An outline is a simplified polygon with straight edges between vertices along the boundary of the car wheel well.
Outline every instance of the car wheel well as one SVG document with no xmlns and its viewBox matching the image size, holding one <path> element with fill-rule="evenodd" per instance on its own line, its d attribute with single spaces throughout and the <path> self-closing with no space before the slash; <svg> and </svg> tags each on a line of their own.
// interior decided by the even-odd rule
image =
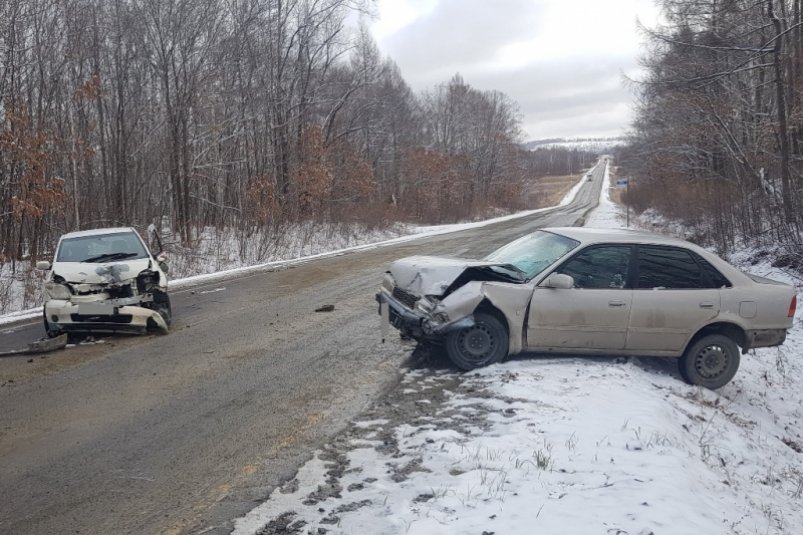
<svg viewBox="0 0 803 535">
<path fill-rule="evenodd" d="M 502 323 L 509 333 L 510 329 L 507 319 L 503 313 L 488 300 L 486 298 L 476 307 L 475 312 L 483 312 L 492 315 Z"/>
<path fill-rule="evenodd" d="M 699 330 L 692 338 L 686 346 L 689 347 L 702 337 L 713 334 L 720 334 L 726 336 L 735 342 L 740 348 L 744 348 L 746 343 L 746 335 L 743 329 L 737 325 L 730 323 L 721 322 L 708 325 Z"/>
</svg>

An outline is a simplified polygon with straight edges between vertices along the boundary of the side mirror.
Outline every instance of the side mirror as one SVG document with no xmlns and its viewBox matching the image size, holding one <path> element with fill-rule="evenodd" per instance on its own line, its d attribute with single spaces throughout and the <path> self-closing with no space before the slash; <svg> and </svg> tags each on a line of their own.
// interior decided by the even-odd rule
<svg viewBox="0 0 803 535">
<path fill-rule="evenodd" d="M 574 279 L 569 275 L 557 273 L 553 273 L 546 278 L 541 285 L 541 286 L 549 288 L 562 289 L 570 289 L 574 288 Z"/>
<path fill-rule="evenodd" d="M 50 261 L 38 261 L 36 264 L 36 269 L 38 270 L 47 271 L 51 269 L 52 265 Z"/>
</svg>

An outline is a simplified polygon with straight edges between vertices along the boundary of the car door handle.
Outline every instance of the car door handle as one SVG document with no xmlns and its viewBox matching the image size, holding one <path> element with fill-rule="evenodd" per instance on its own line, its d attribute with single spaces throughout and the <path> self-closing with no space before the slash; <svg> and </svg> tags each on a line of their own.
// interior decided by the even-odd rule
<svg viewBox="0 0 803 535">
<path fill-rule="evenodd" d="M 623 301 L 616 300 L 613 300 L 609 301 L 609 306 L 612 307 L 623 307 L 627 304 Z"/>
<path fill-rule="evenodd" d="M 710 309 L 714 308 L 714 304 L 711 302 L 702 302 L 699 304 L 700 308 Z"/>
</svg>

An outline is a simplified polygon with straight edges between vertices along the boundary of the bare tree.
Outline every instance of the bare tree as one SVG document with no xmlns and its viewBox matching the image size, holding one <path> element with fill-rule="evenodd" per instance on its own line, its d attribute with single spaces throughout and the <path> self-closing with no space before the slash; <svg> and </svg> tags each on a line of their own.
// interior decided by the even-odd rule
<svg viewBox="0 0 803 535">
<path fill-rule="evenodd" d="M 624 162 L 634 174 L 646 177 L 635 182 L 629 201 L 641 209 L 651 205 L 697 225 L 725 248 L 739 236 L 767 240 L 781 239 L 790 246 L 800 247 L 800 211 L 803 162 L 800 151 L 803 105 L 798 88 L 801 82 L 800 0 L 717 0 L 697 1 L 663 0 L 667 25 L 648 31 L 652 46 L 644 61 L 649 74 L 642 88 L 633 140 Z"/>
</svg>

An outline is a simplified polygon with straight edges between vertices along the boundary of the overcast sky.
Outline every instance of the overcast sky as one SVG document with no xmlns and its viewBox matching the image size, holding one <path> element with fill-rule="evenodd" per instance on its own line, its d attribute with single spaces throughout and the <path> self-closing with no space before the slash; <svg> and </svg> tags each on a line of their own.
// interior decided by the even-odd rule
<svg viewBox="0 0 803 535">
<path fill-rule="evenodd" d="M 617 136 L 625 132 L 631 120 L 632 92 L 623 83 L 623 73 L 637 76 L 637 62 L 643 38 L 637 31 L 637 19 L 648 26 L 654 25 L 658 13 L 653 0 L 378 0 L 377 19 L 371 23 L 371 30 L 382 52 L 398 64 L 405 79 L 417 92 L 447 81 L 458 71 L 468 84 L 479 89 L 498 89 L 519 103 L 525 140 L 559 137 Z"/>
</svg>

